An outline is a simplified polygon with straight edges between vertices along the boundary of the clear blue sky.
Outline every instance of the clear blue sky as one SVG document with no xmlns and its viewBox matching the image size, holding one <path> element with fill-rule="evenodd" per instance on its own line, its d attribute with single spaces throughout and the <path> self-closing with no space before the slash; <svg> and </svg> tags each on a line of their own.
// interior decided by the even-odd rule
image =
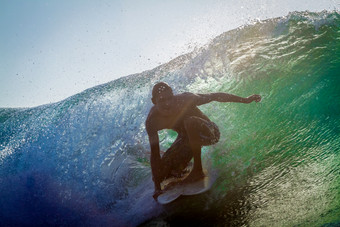
<svg viewBox="0 0 340 227">
<path fill-rule="evenodd" d="M 302 11 L 306 10 L 315 11 L 339 9 L 340 4 L 339 0 L 204 0 L 95 0 L 0 0 L 0 107 L 30 107 L 58 101 L 91 87 L 134 73 L 138 73 L 155 67 L 208 42 L 217 35 L 246 23 L 247 21 L 257 18 L 264 19 L 286 15 L 292 11 Z"/>
</svg>

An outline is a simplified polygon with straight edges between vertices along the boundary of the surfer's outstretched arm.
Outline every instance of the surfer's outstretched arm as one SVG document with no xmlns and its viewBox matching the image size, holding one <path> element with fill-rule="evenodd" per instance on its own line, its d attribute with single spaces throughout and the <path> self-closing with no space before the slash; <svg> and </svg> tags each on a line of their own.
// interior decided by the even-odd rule
<svg viewBox="0 0 340 227">
<path fill-rule="evenodd" d="M 213 101 L 222 102 L 229 102 L 246 103 L 246 104 L 250 103 L 254 101 L 256 102 L 260 102 L 261 100 L 261 96 L 255 94 L 245 98 L 231 94 L 227 93 L 221 93 L 223 92 L 219 93 L 201 94 L 197 94 L 196 99 L 197 105 L 200 105 L 208 103 Z"/>
</svg>

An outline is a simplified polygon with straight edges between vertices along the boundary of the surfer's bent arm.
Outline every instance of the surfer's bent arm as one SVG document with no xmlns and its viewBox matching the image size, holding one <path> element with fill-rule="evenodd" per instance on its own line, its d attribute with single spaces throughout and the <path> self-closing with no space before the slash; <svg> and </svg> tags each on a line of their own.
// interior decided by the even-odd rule
<svg viewBox="0 0 340 227">
<path fill-rule="evenodd" d="M 150 161 L 153 179 L 155 186 L 155 190 L 161 190 L 160 183 L 161 165 L 161 161 L 159 143 L 159 139 L 157 131 L 151 130 L 151 129 L 147 127 L 147 132 L 149 137 L 149 141 L 151 150 L 151 154 Z"/>
<path fill-rule="evenodd" d="M 252 95 L 246 98 L 227 93 L 224 93 L 220 92 L 220 93 L 200 94 L 196 94 L 196 101 L 197 105 L 202 105 L 213 101 L 222 102 L 229 102 L 248 103 L 252 103 L 250 102 L 255 101 L 257 102 L 261 101 L 261 96 L 259 95 Z"/>
</svg>

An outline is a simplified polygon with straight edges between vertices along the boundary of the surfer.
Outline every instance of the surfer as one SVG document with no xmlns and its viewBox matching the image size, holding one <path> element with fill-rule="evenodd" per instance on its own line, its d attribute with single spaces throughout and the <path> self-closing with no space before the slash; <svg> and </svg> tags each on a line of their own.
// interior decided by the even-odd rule
<svg viewBox="0 0 340 227">
<path fill-rule="evenodd" d="M 187 92 L 179 94 L 173 94 L 172 88 L 165 82 L 160 82 L 154 85 L 152 92 L 152 103 L 155 105 L 151 108 L 145 123 L 151 149 L 151 157 L 150 159 L 153 179 L 155 187 L 155 191 L 153 197 L 156 199 L 162 192 L 160 183 L 166 179 L 173 176 L 178 176 L 188 165 L 192 157 L 194 161 L 192 170 L 185 181 L 190 182 L 196 181 L 204 178 L 201 160 L 201 147 L 214 144 L 219 141 L 220 133 L 217 125 L 210 120 L 206 115 L 201 112 L 198 106 L 209 103 L 213 101 L 222 102 L 229 102 L 248 103 L 261 101 L 261 95 L 252 95 L 246 98 L 241 97 L 226 93 L 195 94 Z M 158 130 L 171 129 L 178 133 L 176 140 L 161 158 L 160 152 Z"/>
</svg>

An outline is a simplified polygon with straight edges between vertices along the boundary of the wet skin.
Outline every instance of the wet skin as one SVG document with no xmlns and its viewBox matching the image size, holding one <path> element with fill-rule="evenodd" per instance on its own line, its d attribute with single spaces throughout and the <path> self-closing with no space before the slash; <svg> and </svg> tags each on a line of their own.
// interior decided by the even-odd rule
<svg viewBox="0 0 340 227">
<path fill-rule="evenodd" d="M 154 198 L 156 199 L 162 192 L 160 184 L 162 179 L 161 172 L 161 158 L 160 153 L 158 131 L 165 129 L 171 129 L 177 132 L 178 136 L 182 136 L 189 139 L 189 144 L 193 153 L 194 165 L 191 172 L 185 181 L 195 181 L 204 177 L 201 160 L 201 148 L 203 144 L 200 139 L 200 131 L 197 130 L 197 120 L 196 123 L 193 119 L 201 118 L 206 121 L 210 122 L 210 119 L 199 110 L 198 106 L 214 101 L 221 102 L 229 102 L 248 103 L 261 101 L 261 95 L 252 95 L 246 98 L 241 97 L 226 93 L 195 94 L 191 93 L 185 93 L 174 95 L 171 91 L 167 90 L 160 93 L 155 97 L 152 98 L 153 106 L 150 111 L 146 121 L 146 129 L 149 137 L 149 141 L 151 149 L 151 159 L 150 157 L 153 179 L 155 186 Z"/>
</svg>

